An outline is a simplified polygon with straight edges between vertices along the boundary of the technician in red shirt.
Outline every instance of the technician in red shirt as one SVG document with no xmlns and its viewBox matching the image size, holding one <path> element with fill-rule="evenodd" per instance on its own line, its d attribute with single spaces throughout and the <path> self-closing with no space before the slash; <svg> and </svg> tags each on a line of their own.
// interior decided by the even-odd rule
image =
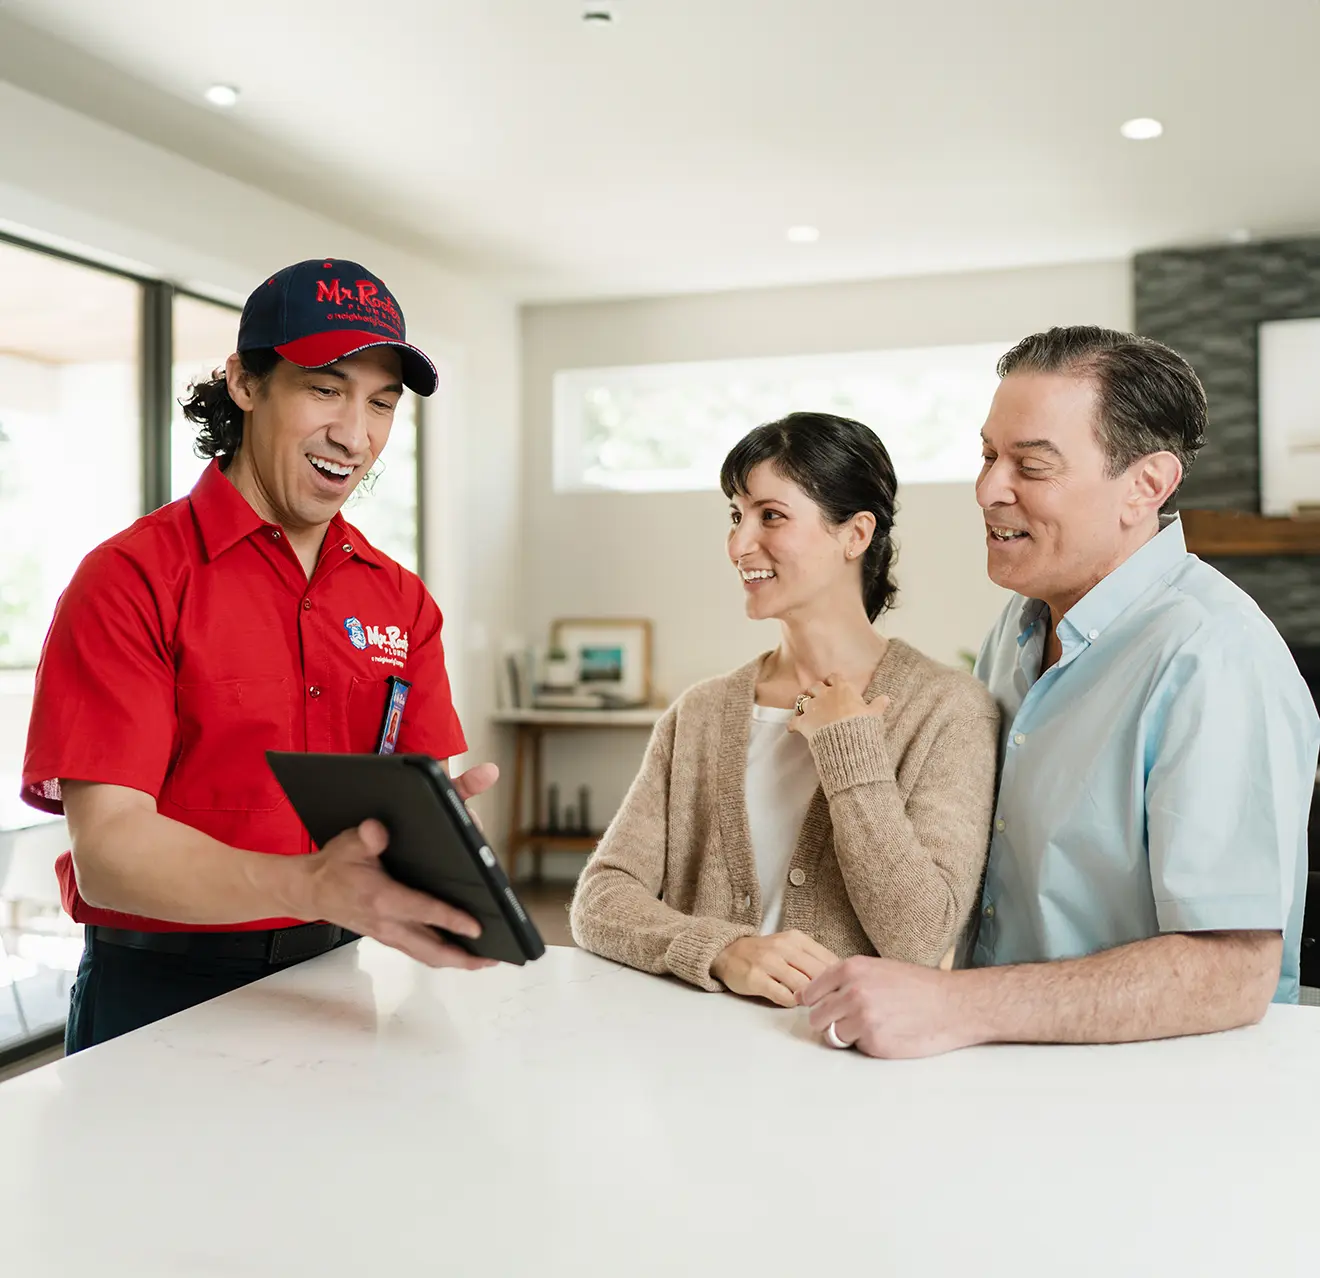
<svg viewBox="0 0 1320 1278">
<path fill-rule="evenodd" d="M 387 836 L 375 821 L 344 832 L 316 852 L 266 764 L 265 751 L 364 752 L 393 748 L 446 759 L 467 749 L 451 700 L 441 641 L 441 612 L 419 578 L 377 550 L 339 512 L 384 448 L 404 386 L 425 397 L 438 385 L 434 365 L 406 341 L 403 315 L 383 282 L 355 262 L 315 259 L 279 271 L 249 297 L 223 377 L 195 386 L 184 411 L 199 426 L 198 451 L 214 459 L 190 495 L 143 518 L 87 555 L 58 604 L 39 667 L 22 781 L 28 803 L 67 816 L 73 849 L 57 863 L 66 910 L 85 927 L 85 947 L 71 999 L 65 1049 L 76 1051 L 172 1014 L 364 934 L 434 966 L 485 967 L 431 929 L 476 936 L 480 929 L 469 916 L 391 880 L 377 862 Z M 488 763 L 466 772 L 456 783 L 465 798 L 489 788 L 498 774 Z"/>
</svg>

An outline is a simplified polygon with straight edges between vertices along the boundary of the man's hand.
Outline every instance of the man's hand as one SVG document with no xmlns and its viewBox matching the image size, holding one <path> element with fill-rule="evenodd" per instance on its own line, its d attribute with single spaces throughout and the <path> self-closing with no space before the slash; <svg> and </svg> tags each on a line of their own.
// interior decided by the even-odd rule
<svg viewBox="0 0 1320 1278">
<path fill-rule="evenodd" d="M 474 766 L 453 779 L 453 784 L 459 795 L 465 802 L 490 789 L 498 780 L 500 774 L 497 765 L 490 763 L 482 763 Z"/>
<path fill-rule="evenodd" d="M 490 789 L 499 778 L 499 769 L 494 763 L 483 763 L 474 766 L 453 780 L 454 788 L 464 802 Z M 484 836 L 484 827 L 477 813 L 469 809 L 469 815 Z"/>
<path fill-rule="evenodd" d="M 298 858 L 305 903 L 296 911 L 297 917 L 327 920 L 397 949 L 432 967 L 456 967 L 472 970 L 495 965 L 492 960 L 475 957 L 437 937 L 433 927 L 475 939 L 482 931 L 474 919 L 453 907 L 394 881 L 378 862 L 388 842 L 387 830 L 377 821 L 367 820 L 356 828 L 344 831 L 311 856 Z"/>
<path fill-rule="evenodd" d="M 790 719 L 788 728 L 808 741 L 823 727 L 852 717 L 867 716 L 882 718 L 889 705 L 889 698 L 881 695 L 868 704 L 859 692 L 840 675 L 831 673 L 824 681 L 816 683 L 806 690 L 803 713 Z"/>
<path fill-rule="evenodd" d="M 884 959 L 858 956 L 836 965 L 812 981 L 800 995 L 801 1004 L 811 1008 L 810 1025 L 823 1035 L 831 1024 L 838 1039 L 870 1056 L 889 1058 L 925 1057 L 961 1048 L 978 1041 L 968 1026 L 958 999 L 957 974 Z"/>
<path fill-rule="evenodd" d="M 797 930 L 767 935 L 743 937 L 727 946 L 711 964 L 711 974 L 733 992 L 741 995 L 763 997 L 785 1007 L 795 1007 L 799 993 L 816 977 L 838 961 L 836 956 L 809 936 Z"/>
</svg>

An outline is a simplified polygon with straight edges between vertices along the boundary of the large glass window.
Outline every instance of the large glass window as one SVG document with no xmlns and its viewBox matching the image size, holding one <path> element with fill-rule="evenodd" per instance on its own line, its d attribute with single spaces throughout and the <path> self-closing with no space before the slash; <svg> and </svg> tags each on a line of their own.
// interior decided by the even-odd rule
<svg viewBox="0 0 1320 1278">
<path fill-rule="evenodd" d="M 976 345 L 564 371 L 556 375 L 554 410 L 554 485 L 559 492 L 602 490 L 649 491 L 703 490 L 716 488 L 721 461 L 735 442 L 755 426 L 798 410 L 825 411 L 860 420 L 878 433 L 892 456 L 900 484 L 974 481 L 980 467 L 979 430 L 997 383 L 996 359 L 1013 344 L 1007 341 Z"/>
<path fill-rule="evenodd" d="M 137 281 L 6 242 L 0 242 L 0 278 L 5 279 L 5 305 L 0 308 L 0 547 L 0 760 L 0 1052 L 59 1028 L 65 1019 L 69 987 L 81 948 L 81 929 L 61 913 L 53 862 L 68 841 L 63 821 L 43 816 L 18 802 L 20 768 L 32 692 L 32 673 L 57 600 L 83 556 L 99 542 L 130 524 L 142 509 L 141 317 L 142 285 Z"/>
<path fill-rule="evenodd" d="M 0 278 L 5 279 L 5 304 L 0 309 L 0 547 L 0 667 L 34 667 L 56 601 L 83 556 L 100 541 L 131 523 L 141 512 L 140 287 L 135 281 L 0 241 Z"/>
</svg>

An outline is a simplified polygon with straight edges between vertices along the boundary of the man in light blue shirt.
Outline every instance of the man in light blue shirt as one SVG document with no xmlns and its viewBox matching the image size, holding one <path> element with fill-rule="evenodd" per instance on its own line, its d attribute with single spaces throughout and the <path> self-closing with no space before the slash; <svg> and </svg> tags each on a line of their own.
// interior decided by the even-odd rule
<svg viewBox="0 0 1320 1278">
<path fill-rule="evenodd" d="M 853 959 L 826 972 L 802 993 L 817 1029 L 873 1055 L 922 1055 L 986 1041 L 1115 1042 L 1222 1030 L 1258 1021 L 1271 1000 L 1296 1002 L 1307 857 L 1307 820 L 1320 748 L 1320 718 L 1284 642 L 1253 601 L 1221 574 L 1186 551 L 1180 521 L 1167 510 L 1205 435 L 1205 394 L 1187 361 L 1156 342 L 1103 329 L 1072 327 L 1029 336 L 1000 361 L 1001 383 L 983 431 L 984 463 L 976 491 L 985 516 L 990 577 L 1016 593 L 983 646 L 976 669 L 1003 709 L 1002 772 L 972 971 L 933 972 L 881 959 Z"/>
</svg>

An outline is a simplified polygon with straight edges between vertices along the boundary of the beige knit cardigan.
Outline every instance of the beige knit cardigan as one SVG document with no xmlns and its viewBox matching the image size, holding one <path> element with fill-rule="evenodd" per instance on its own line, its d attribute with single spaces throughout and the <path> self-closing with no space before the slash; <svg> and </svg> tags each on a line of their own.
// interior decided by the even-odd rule
<svg viewBox="0 0 1320 1278">
<path fill-rule="evenodd" d="M 965 934 L 979 895 L 995 795 L 998 711 L 990 695 L 970 675 L 940 665 L 899 640 L 891 640 L 864 696 L 892 699 L 882 719 L 860 716 L 819 729 L 809 744 L 821 782 L 809 806 L 787 875 L 780 927 L 806 932 L 840 958 L 874 953 L 934 967 Z M 722 989 L 709 970 L 714 959 L 732 940 L 759 933 L 763 911 L 746 810 L 745 777 L 754 691 L 764 656 L 739 669 L 690 688 L 657 722 L 639 774 L 581 876 L 571 908 L 572 935 L 582 947 L 644 971 L 673 974 L 706 990 Z"/>
</svg>

